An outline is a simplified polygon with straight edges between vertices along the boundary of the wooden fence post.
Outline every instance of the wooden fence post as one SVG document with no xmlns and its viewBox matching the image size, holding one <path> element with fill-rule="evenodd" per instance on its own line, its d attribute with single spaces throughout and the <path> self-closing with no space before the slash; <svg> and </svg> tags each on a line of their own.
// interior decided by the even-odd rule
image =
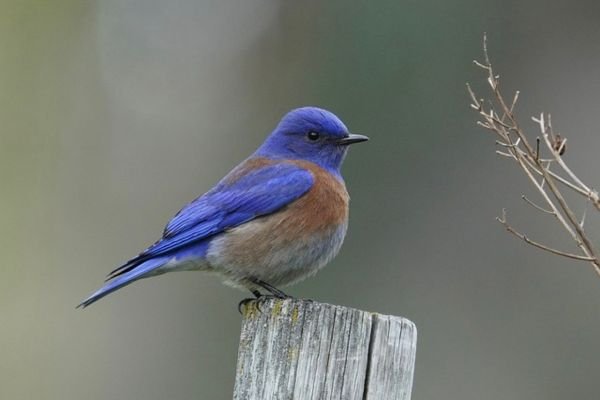
<svg viewBox="0 0 600 400">
<path fill-rule="evenodd" d="M 352 400 L 410 400 L 415 359 L 417 331 L 414 324 L 406 319 L 305 300 L 269 298 L 263 301 L 251 301 L 243 306 L 243 318 L 234 391 L 234 400 L 321 400 L 331 399 Z"/>
</svg>

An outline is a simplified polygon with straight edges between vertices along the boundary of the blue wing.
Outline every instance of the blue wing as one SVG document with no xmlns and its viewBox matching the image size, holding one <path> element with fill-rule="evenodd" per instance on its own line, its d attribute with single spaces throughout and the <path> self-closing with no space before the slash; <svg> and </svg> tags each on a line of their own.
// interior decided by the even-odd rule
<svg viewBox="0 0 600 400">
<path fill-rule="evenodd" d="M 163 234 L 163 238 L 136 257 L 110 273 L 107 280 L 132 270 L 149 259 L 163 255 L 192 243 L 197 242 L 253 219 L 276 211 L 302 196 L 312 187 L 314 180 L 310 172 L 293 164 L 285 163 L 278 163 L 251 170 L 243 176 L 231 183 L 227 183 L 227 177 L 213 189 L 184 207 L 167 225 Z"/>
</svg>

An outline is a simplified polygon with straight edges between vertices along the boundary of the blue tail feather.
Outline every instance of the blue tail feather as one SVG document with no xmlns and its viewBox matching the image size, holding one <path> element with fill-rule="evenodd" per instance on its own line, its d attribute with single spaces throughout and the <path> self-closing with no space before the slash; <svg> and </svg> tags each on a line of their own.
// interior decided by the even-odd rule
<svg viewBox="0 0 600 400">
<path fill-rule="evenodd" d="M 101 288 L 95 292 L 78 305 L 77 308 L 84 308 L 99 300 L 105 296 L 139 279 L 143 278 L 156 269 L 163 265 L 168 261 L 169 257 L 161 257 L 148 260 L 135 267 L 135 268 L 123 274 L 116 277 L 107 283 Z"/>
</svg>

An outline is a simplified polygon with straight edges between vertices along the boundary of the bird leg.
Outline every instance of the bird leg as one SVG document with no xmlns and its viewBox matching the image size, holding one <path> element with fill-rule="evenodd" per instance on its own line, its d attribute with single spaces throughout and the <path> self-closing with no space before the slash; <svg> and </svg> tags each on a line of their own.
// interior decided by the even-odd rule
<svg viewBox="0 0 600 400">
<path fill-rule="evenodd" d="M 256 278 L 249 278 L 250 282 L 254 283 L 255 285 L 259 286 L 267 291 L 272 295 L 277 298 L 281 299 L 292 298 L 290 296 L 266 282 Z M 259 292 L 259 295 L 255 294 L 259 291 L 251 290 L 252 292 L 258 298 L 263 296 Z"/>
<path fill-rule="evenodd" d="M 249 303 L 249 302 L 256 301 L 258 310 L 262 312 L 260 309 L 260 303 L 267 298 L 272 296 L 273 297 L 281 299 L 292 298 L 292 296 L 290 296 L 266 282 L 256 278 L 248 278 L 248 281 L 262 288 L 270 293 L 269 295 L 263 294 L 257 289 L 250 289 L 250 291 L 256 298 L 247 298 L 240 301 L 238 305 L 238 312 L 242 315 L 242 307 Z"/>
</svg>

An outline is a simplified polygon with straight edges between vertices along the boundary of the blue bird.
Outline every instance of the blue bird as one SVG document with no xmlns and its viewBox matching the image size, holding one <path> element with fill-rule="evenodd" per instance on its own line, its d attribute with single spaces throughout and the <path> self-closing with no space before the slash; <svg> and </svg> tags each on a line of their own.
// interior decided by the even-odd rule
<svg viewBox="0 0 600 400">
<path fill-rule="evenodd" d="M 249 289 L 257 298 L 262 295 L 261 290 L 278 297 L 287 297 L 277 286 L 289 285 L 314 274 L 338 254 L 347 230 L 349 197 L 340 170 L 350 144 L 366 141 L 369 137 L 350 133 L 340 119 L 331 112 L 315 107 L 303 107 L 291 111 L 285 115 L 275 129 L 255 152 L 223 178 L 215 187 L 182 208 L 165 227 L 162 238 L 141 253 L 110 273 L 104 286 L 84 300 L 78 307 L 86 307 L 107 295 L 139 279 L 174 271 L 193 270 L 208 271 L 219 274 L 227 285 Z"/>
</svg>

